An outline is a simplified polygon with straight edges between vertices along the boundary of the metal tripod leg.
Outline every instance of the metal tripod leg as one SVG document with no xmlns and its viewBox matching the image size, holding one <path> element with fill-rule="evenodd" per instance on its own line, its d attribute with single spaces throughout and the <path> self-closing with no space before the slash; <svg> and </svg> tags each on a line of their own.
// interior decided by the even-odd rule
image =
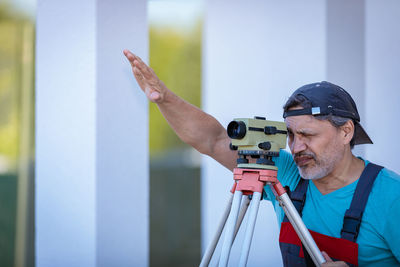
<svg viewBox="0 0 400 267">
<path fill-rule="evenodd" d="M 279 200 L 284 211 L 304 246 L 308 252 L 312 259 L 314 263 L 317 267 L 321 266 L 326 261 L 323 256 L 311 235 L 290 199 L 286 192 L 279 196 Z"/>
<path fill-rule="evenodd" d="M 250 197 L 248 196 L 243 196 L 240 210 L 236 224 L 235 228 L 234 235 L 232 243 L 234 243 L 235 240 L 238 232 L 240 228 L 242 223 L 245 216 L 250 203 Z M 219 262 L 220 258 L 219 256 L 217 262 Z"/>
<path fill-rule="evenodd" d="M 262 194 L 258 192 L 254 192 L 253 195 L 250 206 L 250 211 L 248 219 L 248 223 L 246 229 L 245 237 L 243 243 L 241 255 L 239 263 L 239 266 L 243 266 L 242 267 L 246 266 L 250 249 L 251 243 L 253 236 L 256 221 L 260 203 Z"/>
<path fill-rule="evenodd" d="M 307 251 L 308 251 L 315 265 L 319 267 L 325 260 L 308 230 L 305 226 L 301 218 L 290 199 L 285 190 L 277 179 L 276 171 L 264 169 L 246 169 L 236 168 L 234 171 L 234 178 L 237 184 L 233 198 L 231 208 L 229 213 L 229 207 L 227 207 L 216 236 L 212 251 L 207 258 L 206 263 L 200 266 L 207 266 L 220 236 L 226 220 L 226 216 L 228 216 L 225 233 L 224 241 L 222 246 L 221 257 L 219 261 L 219 267 L 226 267 L 228 263 L 231 249 L 233 241 L 240 226 L 241 221 L 237 222 L 241 199 L 243 195 L 243 191 L 248 191 L 253 192 L 253 199 L 250 205 L 250 213 L 243 246 L 239 266 L 246 266 L 257 215 L 262 194 L 261 192 L 265 182 L 270 185 L 274 193 L 288 218 Z M 243 201 L 241 216 L 240 220 L 244 217 L 246 206 L 245 201 Z"/>
<path fill-rule="evenodd" d="M 224 241 L 222 246 L 221 257 L 219 263 L 219 267 L 226 267 L 228 263 L 229 257 L 230 252 L 233 241 L 234 233 L 237 220 L 240 206 L 241 199 L 243 194 L 241 191 L 235 191 L 234 195 L 231 209 L 226 226 Z"/>
<path fill-rule="evenodd" d="M 209 266 L 209 264 L 213 255 L 224 228 L 231 209 L 233 199 L 233 195 L 232 193 L 226 206 L 223 214 L 220 220 L 215 234 L 211 242 L 207 247 L 199 266 L 201 267 L 205 267 Z M 233 240 L 233 243 L 239 230 L 242 222 L 245 215 L 250 202 L 249 196 L 243 196 L 242 202 L 237 222 L 235 228 Z M 219 263 L 219 257 L 217 261 Z"/>
<path fill-rule="evenodd" d="M 269 185 L 273 191 L 285 213 L 302 243 L 306 249 L 312 259 L 314 263 L 317 267 L 321 266 L 326 261 L 311 235 L 293 204 L 286 191 L 280 183 L 279 181 Z"/>
<path fill-rule="evenodd" d="M 211 260 L 213 254 L 220 238 L 221 234 L 223 230 L 228 217 L 231 209 L 234 194 L 231 194 L 231 195 L 226 206 L 223 214 L 221 218 L 216 232 L 211 242 L 208 246 L 200 264 L 200 267 L 204 267 L 208 266 Z"/>
<path fill-rule="evenodd" d="M 249 196 L 244 196 L 242 200 L 241 208 L 239 213 L 238 218 L 235 229 L 233 241 L 233 243 L 241 226 L 241 224 L 245 216 L 250 203 L 250 199 Z"/>
</svg>

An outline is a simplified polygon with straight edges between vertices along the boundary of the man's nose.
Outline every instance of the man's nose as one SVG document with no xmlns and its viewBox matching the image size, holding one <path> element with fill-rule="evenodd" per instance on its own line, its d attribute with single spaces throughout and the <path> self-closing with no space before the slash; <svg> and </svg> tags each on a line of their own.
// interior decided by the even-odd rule
<svg viewBox="0 0 400 267">
<path fill-rule="evenodd" d="M 299 137 L 295 137 L 294 136 L 293 141 L 290 147 L 292 153 L 295 154 L 304 151 L 306 149 L 306 145 L 304 141 L 300 138 Z"/>
</svg>

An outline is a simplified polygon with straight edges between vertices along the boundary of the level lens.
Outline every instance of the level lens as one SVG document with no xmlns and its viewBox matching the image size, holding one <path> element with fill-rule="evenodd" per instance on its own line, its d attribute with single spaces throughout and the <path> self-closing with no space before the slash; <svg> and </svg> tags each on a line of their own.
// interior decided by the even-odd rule
<svg viewBox="0 0 400 267">
<path fill-rule="evenodd" d="M 228 125 L 227 129 L 227 133 L 230 138 L 233 139 L 242 139 L 246 134 L 246 124 L 242 121 L 231 121 Z"/>
</svg>

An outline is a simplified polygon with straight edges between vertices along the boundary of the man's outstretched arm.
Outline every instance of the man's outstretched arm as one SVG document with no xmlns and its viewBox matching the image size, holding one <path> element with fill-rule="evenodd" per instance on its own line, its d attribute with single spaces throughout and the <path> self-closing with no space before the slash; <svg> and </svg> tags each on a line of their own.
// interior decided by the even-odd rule
<svg viewBox="0 0 400 267">
<path fill-rule="evenodd" d="M 202 153 L 210 156 L 226 167 L 231 170 L 236 166 L 236 158 L 237 153 L 229 149 L 230 140 L 225 129 L 215 118 L 204 112 L 200 109 L 180 98 L 167 88 L 150 67 L 149 67 L 137 56 L 128 50 L 124 50 L 124 54 L 130 62 L 134 76 L 140 87 L 146 95 L 149 100 L 157 104 L 161 112 L 169 124 L 179 137 L 183 141 Z"/>
</svg>

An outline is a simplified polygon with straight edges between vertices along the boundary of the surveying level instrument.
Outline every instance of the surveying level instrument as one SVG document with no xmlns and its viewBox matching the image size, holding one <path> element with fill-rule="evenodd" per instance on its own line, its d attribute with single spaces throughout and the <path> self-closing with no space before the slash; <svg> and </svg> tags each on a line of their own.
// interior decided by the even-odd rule
<svg viewBox="0 0 400 267">
<path fill-rule="evenodd" d="M 256 117 L 253 119 L 246 118 L 240 119 L 235 119 L 228 124 L 227 131 L 228 135 L 232 140 L 230 145 L 231 149 L 238 151 L 237 167 L 233 171 L 234 184 L 231 190 L 232 195 L 227 205 L 216 232 L 212 241 L 207 248 L 200 264 L 200 267 L 208 267 L 224 228 L 225 232 L 218 267 L 227 267 L 231 248 L 234 240 L 249 206 L 250 205 L 249 217 L 247 223 L 241 254 L 238 266 L 246 266 L 260 202 L 262 198 L 263 189 L 266 184 L 270 186 L 275 196 L 285 213 L 315 265 L 319 267 L 325 260 L 285 190 L 277 178 L 277 172 L 278 170 L 271 158 L 279 156 L 280 149 L 284 149 L 286 146 L 287 131 L 285 123 L 267 120 L 263 117 Z M 249 158 L 256 159 L 256 163 L 250 163 Z M 247 196 L 242 201 L 242 195 Z"/>
</svg>

